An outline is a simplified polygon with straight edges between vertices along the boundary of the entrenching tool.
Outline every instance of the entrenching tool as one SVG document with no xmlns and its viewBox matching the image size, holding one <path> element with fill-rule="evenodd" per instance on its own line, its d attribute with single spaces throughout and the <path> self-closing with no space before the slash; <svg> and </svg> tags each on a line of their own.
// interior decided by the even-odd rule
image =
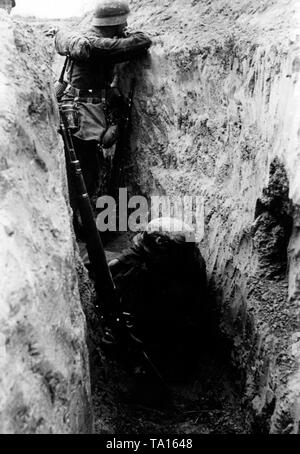
<svg viewBox="0 0 300 454">
<path fill-rule="evenodd" d="M 76 130 L 76 123 L 72 120 L 74 117 L 71 104 L 64 104 L 60 106 L 60 132 L 63 138 L 67 165 L 70 169 L 71 176 L 74 184 L 78 200 L 78 206 L 85 235 L 85 240 L 90 262 L 95 276 L 95 288 L 97 295 L 97 300 L 95 306 L 104 326 L 105 334 L 103 340 L 103 344 L 107 346 L 117 346 L 120 348 L 126 347 L 138 354 L 140 360 L 144 366 L 167 392 L 168 388 L 160 373 L 144 349 L 143 343 L 135 337 L 131 330 L 131 326 L 121 308 L 121 301 L 119 297 L 108 266 L 102 241 L 96 225 L 90 200 L 86 188 L 79 160 L 77 158 L 72 137 L 72 131 Z"/>
</svg>

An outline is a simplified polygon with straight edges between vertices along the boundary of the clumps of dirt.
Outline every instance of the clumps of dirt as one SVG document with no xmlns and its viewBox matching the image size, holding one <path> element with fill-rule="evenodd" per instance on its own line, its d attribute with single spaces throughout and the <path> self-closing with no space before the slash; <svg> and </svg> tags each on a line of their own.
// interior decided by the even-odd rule
<svg viewBox="0 0 300 454">
<path fill-rule="evenodd" d="M 256 203 L 256 220 L 252 227 L 253 243 L 254 247 L 253 256 L 256 260 L 256 273 L 251 278 L 249 284 L 249 310 L 253 317 L 253 323 L 260 334 L 256 336 L 252 346 L 252 357 L 248 358 L 248 364 L 252 364 L 253 375 L 248 374 L 247 393 L 251 397 L 254 414 L 252 430 L 256 433 L 269 433 L 275 408 L 278 400 L 282 399 L 282 392 L 287 383 L 287 379 L 292 374 L 295 364 L 288 348 L 290 337 L 298 328 L 298 318 L 295 311 L 295 303 L 288 298 L 288 277 L 287 273 L 288 259 L 288 247 L 293 227 L 293 205 L 289 197 L 289 183 L 284 165 L 276 158 L 271 162 L 269 183 Z M 284 432 L 286 428 L 292 421 L 292 416 L 287 424 L 281 421 L 279 430 Z M 250 366 L 245 364 L 246 369 Z"/>
<path fill-rule="evenodd" d="M 276 157 L 272 162 L 270 168 L 270 178 L 268 187 L 264 189 L 262 195 L 257 201 L 255 215 L 255 222 L 253 229 L 254 247 L 259 257 L 260 272 L 268 279 L 270 279 L 286 275 L 288 258 L 287 250 L 293 227 L 293 204 L 289 197 L 289 184 L 287 174 L 283 164 Z"/>
<path fill-rule="evenodd" d="M 293 226 L 292 207 L 288 192 L 295 202 L 297 195 L 296 173 L 297 165 L 297 126 L 292 130 L 294 106 L 284 100 L 295 98 L 297 79 L 292 80 L 292 63 L 298 46 L 296 32 L 297 2 L 287 1 L 284 6 L 279 1 L 259 2 L 234 1 L 230 3 L 221 0 L 194 2 L 146 1 L 131 1 L 135 13 L 133 19 L 134 26 L 151 34 L 154 44 L 149 61 L 143 62 L 136 72 L 139 83 L 135 102 L 136 114 L 135 136 L 132 141 L 132 160 L 136 165 L 136 178 L 141 192 L 151 194 L 183 195 L 200 194 L 205 200 L 205 233 L 202 245 L 209 273 L 222 314 L 220 328 L 232 341 L 232 359 L 239 368 L 241 382 L 246 386 L 245 405 L 249 401 L 259 422 L 254 430 L 269 432 L 271 425 L 271 415 L 280 407 L 284 391 L 278 389 L 291 375 L 294 365 L 289 352 L 293 334 L 297 334 L 297 300 L 299 295 L 295 256 L 299 250 L 296 232 L 293 244 L 295 251 L 288 255 L 294 269 L 290 271 L 287 252 Z M 293 298 L 288 298 L 288 272 L 290 281 Z M 270 167 L 269 186 L 264 189 Z M 289 407 L 294 408 L 295 400 L 291 399 Z M 269 163 L 277 155 L 280 160 Z"/>
<path fill-rule="evenodd" d="M 257 41 L 261 39 L 269 39 L 270 41 L 279 35 L 285 36 L 287 27 L 297 29 L 298 25 L 296 17 L 292 12 L 295 6 L 293 0 L 287 0 L 284 9 L 278 7 L 278 0 L 263 2 L 259 0 L 255 0 L 250 3 L 246 0 L 235 0 L 230 3 L 226 0 L 202 1 L 186 0 L 183 5 L 182 0 L 142 0 L 131 0 L 130 3 L 133 13 L 132 19 L 135 26 L 141 28 L 152 36 L 157 44 L 162 43 L 171 50 L 178 48 L 189 53 L 193 47 L 196 54 L 209 42 L 214 49 L 216 42 L 229 40 L 236 43 L 238 37 L 243 36 L 249 43 L 254 37 Z M 261 35 L 261 20 L 264 20 L 264 36 Z"/>
<path fill-rule="evenodd" d="M 40 35 L 26 24 L 14 22 L 6 13 L 0 10 L 0 55 L 2 63 L 0 73 L 0 176 L 1 196 L 0 200 L 1 286 L 1 354 L 0 377 L 1 384 L 0 433 L 88 433 L 92 427 L 89 412 L 91 403 L 88 355 L 85 340 L 85 321 L 79 298 L 68 209 L 65 198 L 65 173 L 63 167 L 63 150 L 57 134 L 53 87 L 51 83 L 50 57 L 40 41 Z"/>
<path fill-rule="evenodd" d="M 246 412 L 241 403 L 241 397 L 234 385 L 234 371 L 230 369 L 222 354 L 222 348 L 219 344 L 218 349 L 208 347 L 201 357 L 197 358 L 198 366 L 194 374 L 179 382 L 169 381 L 170 399 L 167 404 L 157 401 L 157 392 L 151 383 L 144 384 L 142 392 L 134 377 L 128 373 L 116 362 L 106 360 L 107 368 L 107 374 L 96 385 L 94 391 L 95 432 L 101 434 L 175 434 L 229 434 L 250 433 L 251 426 Z"/>
<path fill-rule="evenodd" d="M 289 321 L 290 329 L 296 329 L 296 322 L 289 310 L 288 301 L 288 285 L 287 276 L 288 254 L 288 248 L 293 226 L 293 205 L 289 197 L 289 185 L 286 172 L 282 163 L 277 158 L 270 164 L 270 177 L 268 186 L 264 189 L 261 198 L 257 201 L 256 210 L 256 219 L 252 229 L 254 252 L 257 258 L 256 286 L 254 293 L 259 290 L 262 291 L 260 299 L 263 304 L 259 304 L 260 319 L 268 324 L 271 332 L 275 332 L 279 335 L 288 335 L 286 322 Z"/>
</svg>

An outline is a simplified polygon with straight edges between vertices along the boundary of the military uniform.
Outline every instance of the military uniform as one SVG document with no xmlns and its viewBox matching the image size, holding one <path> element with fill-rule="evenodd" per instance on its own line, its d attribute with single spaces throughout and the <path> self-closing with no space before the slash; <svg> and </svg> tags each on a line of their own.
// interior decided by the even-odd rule
<svg viewBox="0 0 300 454">
<path fill-rule="evenodd" d="M 80 119 L 80 130 L 74 135 L 82 140 L 93 140 L 100 141 L 107 128 L 107 114 L 104 107 L 118 120 L 120 116 L 118 114 L 121 98 L 116 89 L 111 87 L 114 80 L 116 63 L 127 61 L 141 55 L 150 47 L 151 43 L 150 39 L 140 32 L 130 34 L 121 38 L 104 38 L 98 27 L 92 27 L 81 33 L 76 33 L 64 31 L 58 31 L 55 42 L 58 53 L 62 55 L 68 55 L 70 59 L 67 71 L 67 79 L 71 86 L 66 95 L 66 99 L 76 99 L 79 107 Z"/>
<path fill-rule="evenodd" d="M 119 37 L 107 38 L 101 27 L 93 25 L 81 31 L 61 30 L 57 32 L 55 39 L 56 50 L 60 55 L 68 56 L 69 60 L 66 73 L 69 86 L 61 100 L 62 103 L 69 102 L 74 102 L 78 112 L 79 128 L 73 135 L 76 152 L 79 159 L 90 198 L 95 200 L 99 194 L 101 159 L 103 163 L 103 156 L 100 152 L 100 147 L 108 148 L 117 141 L 118 127 L 122 120 L 126 106 L 124 99 L 117 88 L 112 86 L 116 76 L 116 64 L 133 59 L 144 54 L 151 45 L 151 41 L 143 32 L 127 33 Z M 104 2 L 112 11 L 113 2 Z M 115 2 L 117 6 L 125 2 Z M 97 17 L 94 21 L 97 25 Z"/>
</svg>

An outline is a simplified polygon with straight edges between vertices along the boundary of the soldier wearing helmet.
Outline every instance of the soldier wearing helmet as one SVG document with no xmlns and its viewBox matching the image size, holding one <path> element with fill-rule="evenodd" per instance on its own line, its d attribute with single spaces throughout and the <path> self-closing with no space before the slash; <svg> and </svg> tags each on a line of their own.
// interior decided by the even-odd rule
<svg viewBox="0 0 300 454">
<path fill-rule="evenodd" d="M 79 114 L 79 122 L 78 129 L 73 135 L 76 150 L 82 169 L 89 195 L 93 198 L 99 189 L 100 157 L 99 150 L 112 147 L 118 138 L 119 127 L 125 107 L 124 99 L 117 86 L 116 64 L 144 55 L 151 45 L 151 40 L 142 32 L 127 33 L 126 29 L 128 16 L 130 12 L 128 4 L 125 0 L 101 0 L 96 7 L 91 25 L 86 29 L 80 31 L 68 30 L 61 30 L 56 33 L 55 41 L 56 49 L 60 55 L 68 56 L 67 79 L 69 85 L 62 99 L 63 102 L 67 101 L 75 103 Z"/>
<path fill-rule="evenodd" d="M 116 258 L 110 261 L 109 266 L 120 296 L 124 313 L 131 315 L 131 321 L 134 328 L 135 335 L 143 341 L 155 363 L 167 379 L 169 373 L 173 378 L 191 370 L 193 363 L 191 356 L 193 352 L 192 347 L 198 344 L 198 320 L 204 321 L 207 300 L 206 295 L 207 286 L 205 262 L 196 243 L 194 229 L 179 219 L 167 217 L 161 217 L 151 221 L 144 230 L 133 238 L 131 246 Z"/>
</svg>

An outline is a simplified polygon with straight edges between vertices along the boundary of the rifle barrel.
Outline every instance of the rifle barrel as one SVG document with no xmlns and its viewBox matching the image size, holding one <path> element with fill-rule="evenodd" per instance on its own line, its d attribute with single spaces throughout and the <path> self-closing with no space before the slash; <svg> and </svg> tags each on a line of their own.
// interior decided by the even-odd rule
<svg viewBox="0 0 300 454">
<path fill-rule="evenodd" d="M 67 126 L 66 120 L 63 112 L 61 112 L 61 129 L 64 141 L 67 161 L 73 176 L 75 186 L 78 200 L 78 206 L 85 235 L 86 245 L 90 261 L 95 273 L 95 286 L 97 294 L 104 296 L 104 312 L 114 312 L 117 301 L 116 289 L 108 266 L 102 241 L 94 219 L 93 211 L 87 191 L 82 172 L 79 160 L 77 158 L 73 143 L 71 132 Z"/>
</svg>

